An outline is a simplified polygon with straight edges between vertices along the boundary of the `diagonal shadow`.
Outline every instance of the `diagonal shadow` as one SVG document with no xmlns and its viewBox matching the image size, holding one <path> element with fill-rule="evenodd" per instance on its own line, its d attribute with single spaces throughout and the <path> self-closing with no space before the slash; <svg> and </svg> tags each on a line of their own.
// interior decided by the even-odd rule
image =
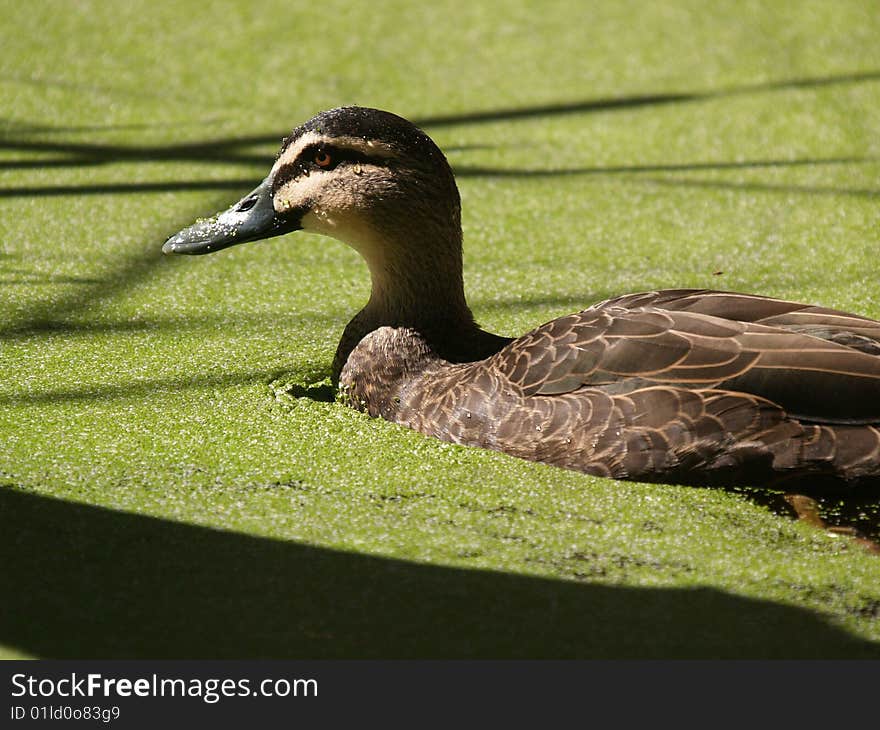
<svg viewBox="0 0 880 730">
<path fill-rule="evenodd" d="M 223 531 L 39 496 L 6 486 L 0 488 L 0 594 L 0 642 L 38 656 L 57 658 L 864 658 L 880 658 L 880 646 L 847 633 L 815 613 L 792 606 L 739 597 L 711 588 L 679 589 L 623 588 L 406 562 Z"/>
<path fill-rule="evenodd" d="M 0 140 L 0 150 L 46 153 L 66 153 L 72 157 L 68 160 L 71 166 L 123 162 L 188 161 L 254 165 L 263 164 L 272 159 L 270 155 L 244 154 L 235 150 L 240 147 L 248 147 L 259 144 L 266 144 L 270 141 L 280 144 L 282 137 L 274 135 L 270 138 L 263 136 L 244 136 L 209 140 L 202 142 L 165 145 L 139 146 L 69 142 L 32 141 L 9 139 Z"/>
<path fill-rule="evenodd" d="M 6 134 L 11 131 L 17 134 L 26 133 L 55 134 L 75 134 L 91 132 L 107 132 L 141 130 L 174 129 L 185 127 L 202 127 L 206 125 L 219 123 L 219 119 L 200 121 L 158 123 L 154 122 L 123 123 L 117 124 L 63 125 L 40 124 L 24 122 L 8 117 L 0 117 L 0 135 Z"/>
<path fill-rule="evenodd" d="M 880 188 L 851 188 L 828 186 L 817 186 L 782 184 L 774 184 L 751 182 L 738 182 L 690 178 L 684 179 L 654 178 L 637 178 L 641 181 L 661 186 L 718 189 L 745 192 L 792 193 L 811 195 L 841 195 L 870 198 L 880 198 Z"/>
<path fill-rule="evenodd" d="M 818 77 L 807 77 L 733 86 L 726 89 L 662 94 L 651 94 L 604 98 L 566 103 L 557 103 L 520 108 L 515 107 L 477 112 L 421 118 L 417 123 L 427 127 L 432 127 L 479 123 L 593 112 L 611 111 L 643 107 L 685 103 L 764 92 L 794 89 L 814 88 L 844 84 L 880 81 L 880 71 L 871 70 Z"/>
<path fill-rule="evenodd" d="M 76 311 L 95 306 L 101 301 L 125 290 L 152 275 L 156 265 L 161 259 L 155 247 L 151 246 L 134 252 L 123 258 L 115 270 L 106 276 L 89 283 L 84 283 L 66 297 L 55 297 L 35 302 L 22 322 L 13 322 L 0 326 L 0 338 L 24 334 L 29 332 L 50 331 L 57 327 L 57 321 L 62 314 L 70 314 Z"/>
<path fill-rule="evenodd" d="M 880 158 L 867 156 L 849 156 L 845 157 L 741 160 L 628 165 L 541 169 L 480 167 L 455 165 L 455 174 L 459 177 L 543 177 L 624 174 L 630 174 L 705 171 L 744 170 L 767 168 L 783 168 L 876 163 Z"/>
<path fill-rule="evenodd" d="M 59 157 L 55 158 L 34 158 L 7 160 L 0 161 L 0 170 L 13 170 L 26 169 L 41 170 L 60 167 L 69 167 L 76 166 L 80 167 L 97 166 L 105 163 L 101 160 L 78 159 L 75 161 L 69 157 Z"/>
<path fill-rule="evenodd" d="M 860 71 L 821 77 L 807 77 L 736 86 L 726 89 L 660 94 L 649 94 L 612 97 L 569 102 L 414 118 L 414 123 L 422 127 L 433 128 L 463 124 L 470 124 L 629 109 L 698 101 L 779 90 L 822 87 L 875 81 L 880 80 L 880 71 Z M 125 161 L 173 160 L 211 162 L 226 164 L 265 164 L 270 156 L 241 153 L 240 148 L 257 145 L 278 144 L 289 130 L 277 133 L 213 139 L 204 142 L 151 146 L 132 146 L 107 144 L 33 141 L 12 138 L 0 139 L 0 149 L 47 153 L 52 152 L 71 155 L 70 165 Z M 17 165 L 23 161 L 11 161 Z"/>
<path fill-rule="evenodd" d="M 452 166 L 456 178 L 537 178 L 616 175 L 639 175 L 649 173 L 669 173 L 694 171 L 735 170 L 875 163 L 880 159 L 872 157 L 837 157 L 833 158 L 815 158 L 704 162 L 539 169 L 517 168 L 501 168 L 459 165 Z M 0 188 L 0 198 L 85 195 L 128 194 L 204 190 L 231 190 L 245 192 L 256 184 L 258 177 L 234 179 L 95 184 L 91 185 L 61 185 Z M 868 190 L 791 186 L 790 191 L 874 195 L 878 191 Z M 788 186 L 770 186 L 770 189 L 789 190 Z"/>
<path fill-rule="evenodd" d="M 24 270 L 5 271 L 0 268 L 0 285 L 39 285 L 62 284 L 97 284 L 102 281 L 96 278 L 86 277 L 43 274 L 37 274 Z"/>
<path fill-rule="evenodd" d="M 109 319 L 77 321 L 66 319 L 42 319 L 34 323 L 25 322 L 0 333 L 0 340 L 11 341 L 24 340 L 45 335 L 68 337 L 87 336 L 98 334 L 116 334 L 172 331 L 176 333 L 199 331 L 217 331 L 219 326 L 256 331 L 262 326 L 271 326 L 274 331 L 278 315 L 268 314 L 249 314 L 238 312 L 231 316 L 206 312 L 197 316 L 188 314 L 176 316 L 153 317 L 138 319 Z M 296 311 L 296 322 L 306 322 L 330 325 L 337 324 L 341 331 L 344 324 L 343 318 L 353 313 L 347 310 L 335 310 L 329 307 L 326 311 L 316 312 Z M 105 279 L 97 279 L 87 283 L 100 285 L 105 283 Z"/>
<path fill-rule="evenodd" d="M 872 198 L 880 196 L 880 188 L 854 188 L 846 187 L 723 181 L 719 180 L 678 179 L 651 177 L 643 177 L 643 173 L 654 173 L 744 169 L 758 169 L 768 167 L 793 167 L 850 164 L 875 163 L 879 159 L 871 157 L 853 157 L 849 158 L 829 158 L 782 160 L 761 160 L 738 162 L 705 162 L 657 165 L 643 165 L 557 169 L 512 169 L 463 166 L 455 166 L 455 177 L 535 178 L 602 175 L 632 175 L 633 180 L 660 185 L 724 189 L 748 192 L 792 193 L 810 195 L 841 195 Z"/>
<path fill-rule="evenodd" d="M 101 278 L 78 278 L 70 282 L 53 281 L 52 283 L 74 283 L 78 285 L 75 290 L 66 295 L 33 302 L 29 312 L 15 321 L 0 325 L 0 341 L 14 341 L 49 335 L 74 336 L 101 333 L 114 333 L 171 330 L 179 331 L 211 328 L 221 321 L 228 324 L 229 318 L 204 313 L 200 316 L 152 318 L 143 320 L 71 321 L 71 317 L 82 311 L 97 308 L 100 303 L 157 274 L 163 266 L 180 266 L 185 264 L 182 260 L 163 257 L 157 245 L 151 244 L 122 258 L 117 268 Z M 338 323 L 341 330 L 346 313 L 335 313 L 331 307 L 320 312 L 297 312 L 298 320 L 331 324 Z M 239 327 L 252 327 L 267 320 L 265 316 L 236 313 L 233 320 Z M 276 321 L 275 315 L 268 320 Z"/>
<path fill-rule="evenodd" d="M 256 176 L 249 178 L 214 180 L 192 180 L 160 182 L 116 183 L 81 185 L 26 186 L 7 188 L 0 188 L 0 198 L 37 197 L 126 194 L 182 192 L 205 190 L 229 190 L 246 192 L 254 187 L 260 178 Z"/>
<path fill-rule="evenodd" d="M 154 378 L 146 378 L 123 384 L 90 385 L 77 388 L 59 389 L 24 394 L 0 395 L 0 406 L 35 405 L 52 405 L 62 403 L 108 401 L 117 399 L 152 395 L 162 390 L 178 393 L 185 391 L 225 387 L 271 381 L 284 371 L 276 369 L 212 374 L 186 374 L 176 377 Z"/>
</svg>

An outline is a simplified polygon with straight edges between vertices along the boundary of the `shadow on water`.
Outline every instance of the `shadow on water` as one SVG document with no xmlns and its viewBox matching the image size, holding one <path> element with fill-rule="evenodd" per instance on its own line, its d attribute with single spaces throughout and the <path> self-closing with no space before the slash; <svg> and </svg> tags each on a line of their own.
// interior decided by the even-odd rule
<svg viewBox="0 0 880 730">
<path fill-rule="evenodd" d="M 101 278 L 53 274 L 35 272 L 22 268 L 13 268 L 5 267 L 0 262 L 0 285 L 43 285 L 66 284 L 101 284 Z"/>
<path fill-rule="evenodd" d="M 111 297 L 152 276 L 162 258 L 157 244 L 133 252 L 121 259 L 116 269 L 104 277 L 88 282 L 81 281 L 74 291 L 65 296 L 35 301 L 23 321 L 0 324 L 0 339 L 25 333 L 49 332 L 57 329 L 59 320 L 64 316 L 69 316 L 79 311 L 87 310 L 97 306 L 101 300 Z"/>
<path fill-rule="evenodd" d="M 826 195 L 836 196 L 840 195 L 870 198 L 880 198 L 880 188 L 852 188 L 832 186 L 814 186 L 783 184 L 771 184 L 755 182 L 737 182 L 718 180 L 686 179 L 652 178 L 638 178 L 642 182 L 662 186 L 727 190 L 738 192 L 778 193 L 787 194 Z"/>
<path fill-rule="evenodd" d="M 880 188 L 862 188 L 831 186 L 763 183 L 705 179 L 657 177 L 645 174 L 702 171 L 751 170 L 766 168 L 798 167 L 851 164 L 875 164 L 880 158 L 866 156 L 841 158 L 809 158 L 782 160 L 764 160 L 701 162 L 654 165 L 634 165 L 549 169 L 499 168 L 468 166 L 454 166 L 456 178 L 489 178 L 528 179 L 553 177 L 558 178 L 588 176 L 624 175 L 637 182 L 661 186 L 729 190 L 733 192 L 847 196 L 874 198 L 880 197 Z"/>
<path fill-rule="evenodd" d="M 622 588 L 412 563 L 217 530 L 37 496 L 8 486 L 0 489 L 0 593 L 0 643 L 46 658 L 675 658 L 880 658 L 880 645 L 850 635 L 815 613 L 792 606 L 739 597 L 711 588 L 677 589 Z"/>
<path fill-rule="evenodd" d="M 258 181 L 256 177 L 219 180 L 188 180 L 168 182 L 100 183 L 85 185 L 63 185 L 23 186 L 12 188 L 0 188 L 0 198 L 96 195 L 144 193 L 188 192 L 202 190 L 228 190 L 243 193 L 251 189 Z"/>
<path fill-rule="evenodd" d="M 546 177 L 618 174 L 632 174 L 670 172 L 714 171 L 788 167 L 804 167 L 824 165 L 843 165 L 878 162 L 880 158 L 866 156 L 850 157 L 780 159 L 766 159 L 678 163 L 606 166 L 571 168 L 535 169 L 511 168 L 494 168 L 470 166 L 456 166 L 455 175 L 466 177 L 471 176 L 526 177 Z"/>
<path fill-rule="evenodd" d="M 880 188 L 863 188 L 747 182 L 701 179 L 679 179 L 646 177 L 645 173 L 670 173 L 701 170 L 760 169 L 767 167 L 790 167 L 874 163 L 878 158 L 863 157 L 859 158 L 816 158 L 769 161 L 763 160 L 732 162 L 699 162 L 682 164 L 593 167 L 554 169 L 497 168 L 453 165 L 456 178 L 490 178 L 527 179 L 552 177 L 559 178 L 585 176 L 629 175 L 641 182 L 664 186 L 721 189 L 743 192 L 759 192 L 813 195 L 840 195 L 862 197 L 880 197 Z M 203 190 L 228 190 L 239 194 L 247 192 L 258 182 L 258 176 L 247 178 L 148 182 L 26 186 L 0 188 L 0 198 L 39 197 L 188 192 Z"/>
<path fill-rule="evenodd" d="M 809 496 L 759 487 L 736 487 L 727 490 L 743 496 L 750 501 L 769 510 L 782 517 L 801 520 L 817 528 L 842 536 L 856 539 L 870 552 L 880 555 L 880 494 L 876 489 L 857 494 L 814 494 Z"/>
<path fill-rule="evenodd" d="M 276 400 L 282 402 L 303 398 L 316 402 L 335 402 L 337 393 L 336 388 L 332 381 L 331 373 L 329 368 L 314 368 L 311 372 L 305 375 L 298 373 L 279 373 L 277 377 L 269 383 L 269 387 Z"/>
<path fill-rule="evenodd" d="M 426 127 L 435 127 L 462 124 L 470 124 L 585 113 L 621 110 L 701 101 L 741 95 L 785 90 L 815 88 L 844 84 L 880 81 L 880 71 L 872 70 L 819 77 L 807 77 L 736 86 L 725 89 L 674 93 L 636 95 L 595 99 L 573 102 L 564 102 L 521 108 L 511 108 L 420 118 L 417 123 Z"/>
<path fill-rule="evenodd" d="M 113 162 L 192 161 L 223 164 L 266 165 L 272 156 L 244 151 L 256 145 L 277 145 L 289 130 L 274 133 L 211 139 L 201 142 L 142 146 L 21 139 L 21 135 L 38 131 L 43 134 L 53 131 L 42 126 L 29 128 L 17 123 L 0 135 L 0 150 L 61 155 L 44 161 L 24 159 L 0 161 L 0 167 L 61 166 L 98 165 Z M 562 115 L 632 109 L 791 89 L 815 88 L 877 81 L 880 77 L 880 71 L 861 71 L 824 77 L 810 77 L 744 85 L 723 89 L 663 94 L 643 94 L 480 111 L 412 119 L 416 124 L 431 129 L 460 124 L 472 124 L 533 118 L 548 118 Z M 30 186 L 18 193 L 15 188 L 0 189 L 0 196 L 53 194 L 77 194 L 77 185 L 42 188 Z M 94 192 L 148 192 L 154 188 L 135 187 L 91 190 L 87 185 L 84 190 Z M 493 174 L 531 174 L 527 172 L 481 170 L 461 171 L 462 175 Z M 237 185 L 237 181 L 221 181 L 212 183 L 221 189 L 228 185 Z M 532 174 L 560 174 L 556 172 L 532 171 Z M 168 187 L 159 189 L 174 190 L 180 188 Z"/>
<path fill-rule="evenodd" d="M 124 162 L 190 161 L 205 163 L 260 165 L 272 160 L 272 155 L 242 153 L 239 148 L 268 143 L 269 138 L 276 144 L 280 144 L 282 136 L 253 135 L 208 140 L 204 142 L 146 146 L 75 142 L 34 141 L 14 139 L 0 139 L 0 150 L 40 153 L 60 153 L 70 155 L 68 162 L 69 166 L 91 165 Z M 53 158 L 49 161 L 55 165 L 61 164 L 61 159 Z M 18 162 L 3 160 L 0 166 Z"/>
<path fill-rule="evenodd" d="M 18 341 L 45 336 L 57 336 L 66 338 L 162 332 L 186 333 L 193 332 L 214 332 L 226 328 L 247 329 L 252 332 L 268 329 L 276 330 L 278 323 L 275 314 L 243 313 L 237 312 L 233 315 L 206 313 L 197 316 L 190 314 L 156 316 L 140 319 L 103 319 L 99 321 L 72 321 L 64 318 L 54 319 L 46 317 L 0 331 L 0 340 Z M 296 322 L 337 326 L 341 335 L 346 320 L 353 312 L 335 312 L 331 310 L 326 313 L 307 312 L 299 311 L 295 313 Z M 97 285 L 104 280 L 96 280 Z"/>
<path fill-rule="evenodd" d="M 232 387 L 270 381 L 278 377 L 279 370 L 256 370 L 243 372 L 204 373 L 156 378 L 147 378 L 122 384 L 83 385 L 77 388 L 59 388 L 47 391 L 9 395 L 0 395 L 0 406 L 33 406 L 61 404 L 75 402 L 92 403 L 150 396 L 162 391 L 177 393 L 188 391 Z"/>
<path fill-rule="evenodd" d="M 70 126 L 30 123 L 7 117 L 0 117 L 0 135 L 11 132 L 17 134 L 67 134 L 96 133 L 124 131 L 143 131 L 161 129 L 179 129 L 189 127 L 197 127 L 202 128 L 218 123 L 220 119 L 213 119 L 197 121 L 160 123 L 152 122 L 117 124 L 70 125 Z"/>
</svg>

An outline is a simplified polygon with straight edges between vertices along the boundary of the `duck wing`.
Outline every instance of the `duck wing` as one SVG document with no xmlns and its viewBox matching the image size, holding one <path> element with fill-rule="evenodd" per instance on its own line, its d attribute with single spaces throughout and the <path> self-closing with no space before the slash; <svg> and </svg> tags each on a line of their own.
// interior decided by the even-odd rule
<svg viewBox="0 0 880 730">
<path fill-rule="evenodd" d="M 615 395 L 663 385 L 696 390 L 721 390 L 767 399 L 801 421 L 835 424 L 880 424 L 880 357 L 835 341 L 797 330 L 798 322 L 791 320 L 794 327 L 730 318 L 737 315 L 759 319 L 811 316 L 818 309 L 757 297 L 753 303 L 746 295 L 700 296 L 699 292 L 680 290 L 617 298 L 540 326 L 493 356 L 493 366 L 525 396 L 552 396 L 573 392 L 586 387 Z M 864 335 L 845 328 L 838 318 L 839 331 L 872 341 L 875 330 L 880 337 L 880 324 L 853 316 Z M 696 310 L 718 308 L 725 302 L 734 305 L 726 318 Z M 831 317 L 851 317 L 827 309 Z M 827 326 L 812 320 L 810 326 Z"/>
<path fill-rule="evenodd" d="M 704 314 L 734 321 L 764 324 L 807 334 L 858 349 L 871 354 L 880 355 L 880 322 L 857 315 L 832 309 L 755 295 L 703 289 L 678 289 L 655 291 L 624 295 L 600 303 L 591 308 L 615 307 L 636 308 L 651 306 L 671 310 Z"/>
</svg>

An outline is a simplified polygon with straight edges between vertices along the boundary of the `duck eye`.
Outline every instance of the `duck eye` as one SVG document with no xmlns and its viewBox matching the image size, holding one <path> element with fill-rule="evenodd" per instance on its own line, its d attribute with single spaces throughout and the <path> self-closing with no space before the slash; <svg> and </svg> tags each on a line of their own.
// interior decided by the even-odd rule
<svg viewBox="0 0 880 730">
<path fill-rule="evenodd" d="M 331 155 L 325 151 L 317 151 L 314 158 L 315 164 L 322 168 L 326 169 L 331 166 L 333 161 Z"/>
</svg>

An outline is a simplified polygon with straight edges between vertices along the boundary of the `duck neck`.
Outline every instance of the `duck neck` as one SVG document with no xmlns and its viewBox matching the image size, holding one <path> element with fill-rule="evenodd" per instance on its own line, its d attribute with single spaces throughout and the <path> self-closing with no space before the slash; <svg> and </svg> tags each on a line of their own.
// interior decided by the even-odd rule
<svg viewBox="0 0 880 730">
<path fill-rule="evenodd" d="M 336 381 L 351 352 L 365 336 L 381 327 L 409 328 L 420 335 L 430 352 L 447 361 L 466 362 L 484 358 L 497 351 L 510 340 L 481 330 L 475 322 L 465 298 L 462 273 L 461 237 L 460 229 L 455 241 L 425 241 L 424 232 L 416 245 L 403 242 L 359 249 L 366 259 L 371 275 L 372 288 L 369 302 L 348 324 L 340 341 L 334 361 L 333 376 Z"/>
</svg>

